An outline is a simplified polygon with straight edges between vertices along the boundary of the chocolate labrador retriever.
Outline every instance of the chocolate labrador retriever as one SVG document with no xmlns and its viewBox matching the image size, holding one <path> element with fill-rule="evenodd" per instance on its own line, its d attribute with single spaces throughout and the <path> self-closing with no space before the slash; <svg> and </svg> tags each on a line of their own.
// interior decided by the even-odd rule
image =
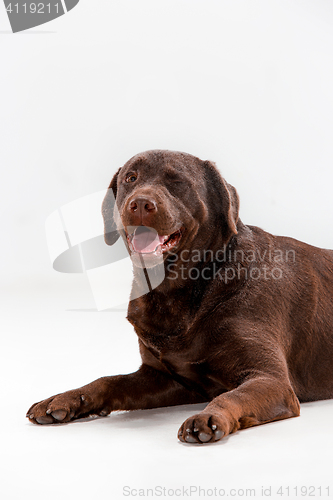
<svg viewBox="0 0 333 500">
<path fill-rule="evenodd" d="M 300 415 L 300 402 L 333 398 L 333 252 L 316 248 L 291 238 L 274 236 L 256 227 L 244 225 L 239 218 L 239 200 L 236 190 L 223 179 L 214 164 L 185 153 L 153 150 L 138 155 L 129 160 L 114 176 L 109 187 L 115 197 L 118 210 L 114 210 L 110 197 L 106 195 L 102 209 L 105 225 L 105 242 L 111 246 L 122 233 L 134 262 L 134 289 L 142 255 L 148 258 L 146 266 L 153 270 L 158 257 L 164 260 L 165 280 L 147 294 L 130 301 L 127 318 L 138 335 L 142 364 L 137 372 L 126 375 L 103 377 L 83 387 L 57 395 L 33 405 L 26 414 L 32 422 L 42 424 L 65 422 L 95 414 L 105 416 L 116 410 L 134 410 L 202 402 L 209 402 L 204 410 L 186 420 L 179 429 L 178 438 L 187 443 L 212 443 L 239 429 Z M 146 228 L 153 228 L 156 234 L 147 242 Z"/>
</svg>

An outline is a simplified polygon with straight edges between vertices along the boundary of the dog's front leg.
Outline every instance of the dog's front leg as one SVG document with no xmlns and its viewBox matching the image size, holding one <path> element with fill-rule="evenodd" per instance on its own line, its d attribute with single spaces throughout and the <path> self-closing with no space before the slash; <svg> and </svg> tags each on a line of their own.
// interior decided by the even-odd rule
<svg viewBox="0 0 333 500">
<path fill-rule="evenodd" d="M 104 416 L 115 410 L 127 410 L 144 409 L 198 402 L 204 402 L 203 397 L 186 389 L 176 381 L 168 374 L 158 370 L 144 363 L 138 371 L 131 374 L 106 377 L 98 379 L 91 383 L 80 388 L 56 395 L 31 406 L 27 414 L 31 422 L 41 424 L 48 424 L 68 422 L 75 419 L 86 417 L 93 414 Z"/>
<path fill-rule="evenodd" d="M 202 412 L 187 419 L 179 429 L 178 436 L 181 441 L 192 443 L 204 443 L 217 441 L 223 437 L 240 429 L 290 417 L 298 416 L 300 412 L 299 402 L 288 380 L 265 374 L 257 375 L 257 376 L 246 381 L 236 388 L 213 399 Z"/>
</svg>

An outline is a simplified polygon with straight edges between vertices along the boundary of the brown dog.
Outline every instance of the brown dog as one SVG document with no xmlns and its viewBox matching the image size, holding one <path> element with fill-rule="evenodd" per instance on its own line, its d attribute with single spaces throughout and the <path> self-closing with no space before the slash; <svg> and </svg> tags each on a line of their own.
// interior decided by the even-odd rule
<svg viewBox="0 0 333 500">
<path fill-rule="evenodd" d="M 113 177 L 109 188 L 115 196 L 120 216 L 114 218 L 111 200 L 107 194 L 103 204 L 106 243 L 113 244 L 122 231 L 134 261 L 134 290 L 137 285 L 136 277 L 140 266 L 138 256 L 145 254 L 152 270 L 157 256 L 164 258 L 165 278 L 158 287 L 129 303 L 128 318 L 138 334 L 142 365 L 136 373 L 101 378 L 81 388 L 57 395 L 33 405 L 26 414 L 32 422 L 42 424 L 65 422 L 93 414 L 106 415 L 115 410 L 133 410 L 200 402 L 210 402 L 203 411 L 187 419 L 179 429 L 179 440 L 191 443 L 214 442 L 238 429 L 300 415 L 299 402 L 333 398 L 333 252 L 316 248 L 290 238 L 274 236 L 256 227 L 244 225 L 238 218 L 239 201 L 235 189 L 224 181 L 213 163 L 182 153 L 157 150 L 139 154 L 128 161 Z M 147 253 L 143 240 L 146 227 L 154 228 L 159 235 L 152 238 Z M 121 228 L 139 227 L 130 233 Z"/>
</svg>

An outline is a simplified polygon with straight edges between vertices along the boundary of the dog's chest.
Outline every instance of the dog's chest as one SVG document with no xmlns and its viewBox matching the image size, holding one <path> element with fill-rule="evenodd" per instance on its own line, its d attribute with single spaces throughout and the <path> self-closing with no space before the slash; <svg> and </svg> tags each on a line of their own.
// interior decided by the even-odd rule
<svg viewBox="0 0 333 500">
<path fill-rule="evenodd" d="M 187 322 L 182 318 L 173 318 L 171 314 L 166 315 L 158 314 L 151 316 L 148 314 L 143 313 L 142 315 L 129 318 L 134 327 L 136 332 L 145 344 L 156 349 L 160 352 L 174 351 L 174 350 L 178 351 L 182 350 L 188 330 Z"/>
<path fill-rule="evenodd" d="M 193 323 L 193 318 L 190 313 L 181 302 L 178 302 L 170 298 L 162 301 L 158 300 L 153 300 L 149 302 L 138 299 L 130 304 L 128 312 L 128 319 L 133 325 L 138 336 L 142 339 L 145 344 L 158 350 L 165 352 L 170 350 L 182 351 L 186 346 L 186 335 Z"/>
</svg>

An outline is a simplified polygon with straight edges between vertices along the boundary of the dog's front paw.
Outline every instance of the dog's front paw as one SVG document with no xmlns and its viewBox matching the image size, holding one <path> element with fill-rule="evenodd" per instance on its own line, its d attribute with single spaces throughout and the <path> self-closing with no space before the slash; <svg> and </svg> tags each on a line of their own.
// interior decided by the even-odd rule
<svg viewBox="0 0 333 500">
<path fill-rule="evenodd" d="M 200 413 L 189 418 L 183 423 L 178 432 L 178 437 L 180 441 L 190 443 L 211 443 L 220 440 L 227 432 L 224 420 L 218 416 L 210 413 Z"/>
<path fill-rule="evenodd" d="M 63 423 L 68 422 L 77 418 L 91 414 L 90 404 L 85 395 L 78 389 L 53 396 L 47 399 L 37 403 L 31 406 L 26 415 L 30 420 L 31 422 L 39 424 L 46 424 Z"/>
</svg>

